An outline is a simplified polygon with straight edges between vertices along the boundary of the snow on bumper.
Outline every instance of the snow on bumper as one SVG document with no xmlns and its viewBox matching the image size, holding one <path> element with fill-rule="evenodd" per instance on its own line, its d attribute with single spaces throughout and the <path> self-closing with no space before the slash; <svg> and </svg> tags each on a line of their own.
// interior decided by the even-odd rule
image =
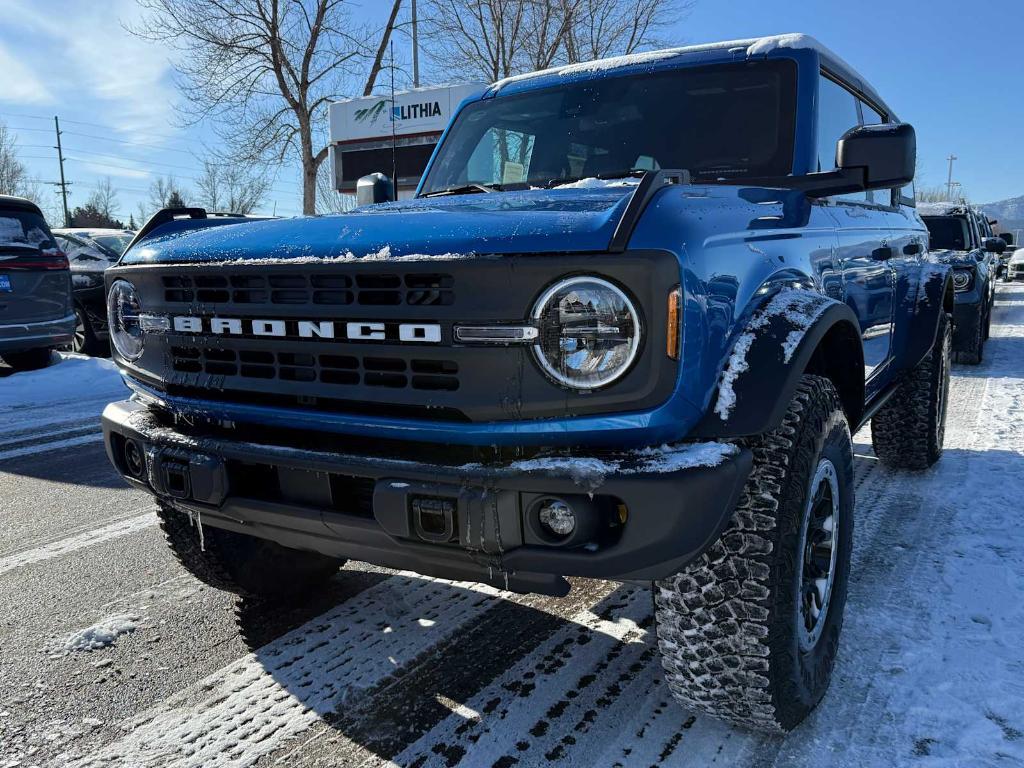
<svg viewBox="0 0 1024 768">
<path fill-rule="evenodd" d="M 446 464 L 311 450 L 215 438 L 195 439 L 160 424 L 146 407 L 132 400 L 109 404 L 103 415 L 104 438 L 110 460 L 126 479 L 205 524 L 277 541 L 283 545 L 444 578 L 478 581 L 513 590 L 563 594 L 568 590 L 566 575 L 641 581 L 669 576 L 699 556 L 719 536 L 729 520 L 750 469 L 751 453 L 727 444 L 710 443 L 642 449 L 612 457 L 546 457 L 508 463 Z M 553 536 L 539 521 L 539 509 L 552 498 L 567 503 L 575 513 L 577 527 L 566 537 Z"/>
</svg>

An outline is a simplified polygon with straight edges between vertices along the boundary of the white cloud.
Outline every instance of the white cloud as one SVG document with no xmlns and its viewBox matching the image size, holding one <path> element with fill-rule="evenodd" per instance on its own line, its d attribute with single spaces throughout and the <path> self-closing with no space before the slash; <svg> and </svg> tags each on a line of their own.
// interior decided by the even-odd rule
<svg viewBox="0 0 1024 768">
<path fill-rule="evenodd" d="M 47 87 L 31 69 L 14 55 L 0 41 L 0 70 L 3 74 L 3 85 L 0 89 L 0 101 L 24 104 L 48 104 L 53 102 L 54 98 Z"/>
<path fill-rule="evenodd" d="M 39 82 L 46 82 L 59 100 L 66 103 L 89 102 L 96 118 L 80 118 L 114 126 L 117 131 L 126 136 L 155 132 L 165 134 L 174 133 L 173 106 L 177 95 L 171 81 L 171 68 L 165 49 L 158 44 L 136 38 L 123 29 L 121 23 L 139 18 L 139 10 L 134 0 L 109 0 L 97 4 L 72 2 L 43 4 L 21 0 L 4 0 L 4 23 L 9 43 L 15 37 L 21 44 L 11 45 L 23 58 L 31 60 Z M 6 68 L 0 59 L 0 72 Z"/>
</svg>

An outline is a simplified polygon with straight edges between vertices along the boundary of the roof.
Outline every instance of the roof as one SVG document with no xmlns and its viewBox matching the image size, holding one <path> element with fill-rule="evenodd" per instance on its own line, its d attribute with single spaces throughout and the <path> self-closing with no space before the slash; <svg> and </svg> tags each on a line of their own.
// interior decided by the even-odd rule
<svg viewBox="0 0 1024 768">
<path fill-rule="evenodd" d="M 36 212 L 41 214 L 41 211 L 35 203 L 25 198 L 5 195 L 0 195 L 0 207 L 13 208 L 19 208 Z"/>
<path fill-rule="evenodd" d="M 560 78 L 601 72 L 606 73 L 645 65 L 651 68 L 669 68 L 673 64 L 683 63 L 679 59 L 690 60 L 730 54 L 738 59 L 750 60 L 756 57 L 764 57 L 778 49 L 811 50 L 818 52 L 824 67 L 863 93 L 866 97 L 891 114 L 891 110 L 861 75 L 838 55 L 811 36 L 799 32 L 780 35 L 701 44 L 631 54 L 561 66 L 514 76 L 495 82 L 487 91 L 488 95 L 497 95 L 511 85 L 528 85 L 532 88 L 548 86 Z"/>
</svg>

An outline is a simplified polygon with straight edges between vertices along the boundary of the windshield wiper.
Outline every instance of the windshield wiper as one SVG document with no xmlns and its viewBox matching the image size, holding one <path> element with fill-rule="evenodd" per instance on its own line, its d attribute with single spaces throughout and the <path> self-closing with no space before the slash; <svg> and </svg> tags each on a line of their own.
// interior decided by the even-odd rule
<svg viewBox="0 0 1024 768">
<path fill-rule="evenodd" d="M 473 182 L 463 185 L 457 186 L 431 191 L 419 196 L 423 198 L 439 196 L 479 193 L 491 193 L 499 190 L 498 186 L 489 186 L 478 183 Z"/>
</svg>

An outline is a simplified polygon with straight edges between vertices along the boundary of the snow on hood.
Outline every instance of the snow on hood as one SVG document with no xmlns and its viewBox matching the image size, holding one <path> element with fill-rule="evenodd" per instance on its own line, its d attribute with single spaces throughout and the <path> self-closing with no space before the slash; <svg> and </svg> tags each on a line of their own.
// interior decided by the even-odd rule
<svg viewBox="0 0 1024 768">
<path fill-rule="evenodd" d="M 258 221 L 195 229 L 172 229 L 136 244 L 122 257 L 120 264 L 175 262 L 221 263 L 257 259 L 298 263 L 302 260 L 401 259 L 442 259 L 465 258 L 480 254 L 495 254 L 606 251 L 634 185 L 620 183 L 564 189 L 548 189 L 416 199 L 360 208 L 344 214 Z"/>
</svg>

